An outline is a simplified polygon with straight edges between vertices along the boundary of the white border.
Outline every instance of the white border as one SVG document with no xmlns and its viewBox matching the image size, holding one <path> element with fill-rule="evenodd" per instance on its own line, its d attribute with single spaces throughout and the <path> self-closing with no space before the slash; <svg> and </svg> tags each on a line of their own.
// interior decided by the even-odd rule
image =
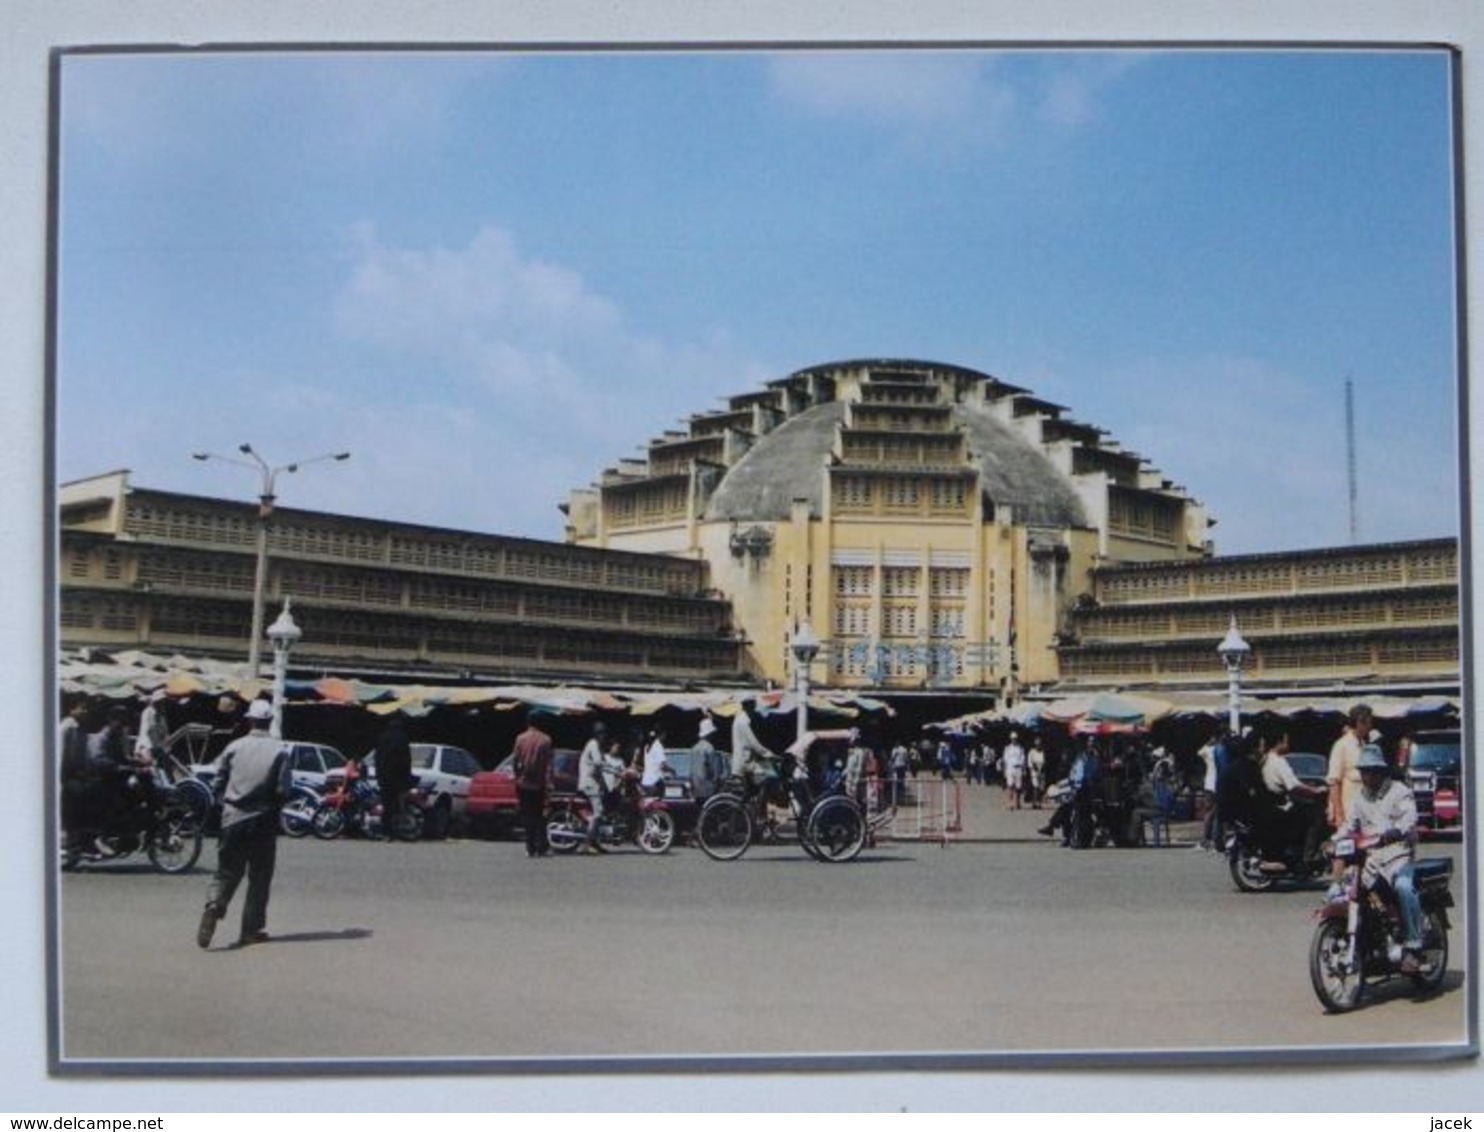
<svg viewBox="0 0 1484 1132">
<path fill-rule="evenodd" d="M 40 680 L 44 540 L 36 502 L 44 497 L 44 375 L 49 51 L 55 47 L 114 43 L 335 42 L 477 42 L 882 40 L 897 42 L 948 39 L 1007 41 L 1358 42 L 1452 44 L 1464 50 L 1465 152 L 1476 156 L 1465 181 L 1471 208 L 1469 341 L 1479 342 L 1480 200 L 1484 198 L 1484 100 L 1479 76 L 1484 55 L 1484 6 L 1470 0 L 1246 0 L 1123 0 L 980 0 L 972 6 L 951 0 L 866 0 L 808 6 L 777 0 L 720 6 L 677 0 L 501 0 L 339 0 L 310 8 L 300 0 L 161 0 L 123 4 L 108 0 L 6 0 L 0 52 L 0 110 L 7 153 L 0 167 L 0 238 L 5 286 L 0 304 L 0 373 L 5 374 L 0 506 L 7 538 L 0 539 L 0 686 L 10 692 L 0 742 L 8 766 L 0 802 L 0 895 L 0 951 L 8 960 L 0 980 L 0 1103 L 13 1112 L 312 1111 L 347 1107 L 377 1111 L 705 1108 L 709 1110 L 782 1109 L 1290 1111 L 1479 1110 L 1484 1068 L 1479 1063 L 1293 1070 L 1253 1069 L 1086 1072 L 1010 1070 L 992 1072 L 682 1077 L 666 1083 L 635 1077 L 361 1079 L 352 1087 L 327 1088 L 325 1079 L 192 1081 L 51 1079 L 46 1076 L 44 887 L 39 871 L 43 757 L 52 723 Z"/>
</svg>

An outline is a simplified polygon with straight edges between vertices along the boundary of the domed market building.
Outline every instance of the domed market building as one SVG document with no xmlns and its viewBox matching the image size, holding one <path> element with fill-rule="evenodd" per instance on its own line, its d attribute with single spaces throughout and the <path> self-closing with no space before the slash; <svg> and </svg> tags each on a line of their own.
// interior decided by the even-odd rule
<svg viewBox="0 0 1484 1132">
<path fill-rule="evenodd" d="M 1208 559 L 1210 518 L 1199 501 L 1099 428 L 1069 418 L 1068 410 L 983 372 L 926 361 L 875 358 L 814 366 L 728 399 L 725 408 L 692 416 L 686 429 L 651 439 L 644 459 L 624 460 L 603 472 L 595 484 L 572 492 L 566 505 L 568 541 L 585 546 L 703 559 L 715 589 L 730 600 L 748 664 L 758 677 L 784 683 L 790 672 L 790 639 L 807 622 L 822 641 L 811 678 L 841 688 L 977 690 L 1013 697 L 1021 686 L 1055 683 L 1059 675 L 1057 649 L 1097 567 L 1119 563 L 1184 562 Z"/>
</svg>

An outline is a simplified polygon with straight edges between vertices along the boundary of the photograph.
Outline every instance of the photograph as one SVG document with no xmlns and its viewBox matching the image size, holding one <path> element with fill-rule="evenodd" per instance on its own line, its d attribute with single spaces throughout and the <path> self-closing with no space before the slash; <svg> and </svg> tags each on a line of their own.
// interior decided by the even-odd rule
<svg viewBox="0 0 1484 1132">
<path fill-rule="evenodd" d="M 1446 42 L 955 36 L 355 36 L 66 39 L 46 55 L 41 496 L 41 771 L 28 801 L 42 954 L 44 1070 L 51 1087 L 173 1081 L 185 1107 L 212 1108 L 212 1083 L 278 1077 L 298 1106 L 329 1083 L 405 1075 L 423 1107 L 465 1108 L 484 1081 L 513 1107 L 541 1107 L 543 1079 L 646 1082 L 609 1104 L 693 1109 L 713 1084 L 733 1109 L 771 1075 L 859 1076 L 833 1105 L 918 1104 L 928 1075 L 956 1075 L 929 1105 L 984 1107 L 988 1083 L 1021 1074 L 1015 1108 L 1035 1107 L 1030 1085 L 1117 1070 L 1117 1104 L 1137 1106 L 1139 1074 L 1221 1075 L 1235 1091 L 1272 1072 L 1339 1084 L 1375 1068 L 1431 1077 L 1441 1097 L 1478 1067 L 1477 875 L 1473 733 L 1463 53 Z"/>
</svg>

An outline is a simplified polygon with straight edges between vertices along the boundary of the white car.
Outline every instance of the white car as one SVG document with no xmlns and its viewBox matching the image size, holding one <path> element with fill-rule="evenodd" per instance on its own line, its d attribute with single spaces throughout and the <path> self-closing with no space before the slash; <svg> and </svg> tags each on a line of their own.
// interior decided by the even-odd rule
<svg viewBox="0 0 1484 1132">
<path fill-rule="evenodd" d="M 413 776 L 432 797 L 432 810 L 427 821 L 427 835 L 433 837 L 445 836 L 453 823 L 463 823 L 471 778 L 482 769 L 477 759 L 464 748 L 445 744 L 411 743 L 411 768 Z M 375 774 L 375 757 L 372 751 L 362 761 L 363 766 L 370 774 Z"/>
<path fill-rule="evenodd" d="M 297 787 L 307 787 L 322 794 L 327 789 L 327 780 L 342 775 L 346 759 L 337 749 L 328 745 L 302 742 L 285 742 L 281 747 L 291 752 L 293 785 Z M 216 761 L 203 764 L 192 764 L 189 769 L 194 777 L 209 785 L 213 782 L 217 768 Z"/>
</svg>

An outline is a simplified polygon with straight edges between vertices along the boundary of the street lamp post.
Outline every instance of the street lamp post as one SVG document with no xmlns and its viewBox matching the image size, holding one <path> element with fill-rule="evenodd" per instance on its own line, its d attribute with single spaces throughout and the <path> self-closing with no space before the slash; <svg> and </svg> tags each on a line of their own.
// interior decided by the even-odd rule
<svg viewBox="0 0 1484 1132">
<path fill-rule="evenodd" d="M 802 742 L 805 736 L 807 727 L 807 698 L 809 690 L 809 668 L 820 649 L 820 643 L 809 623 L 805 621 L 795 631 L 790 642 L 790 648 L 795 661 L 796 687 L 798 699 L 797 738 Z"/>
<path fill-rule="evenodd" d="M 275 484 L 278 474 L 284 472 L 292 473 L 309 464 L 325 461 L 342 461 L 350 457 L 350 452 L 331 453 L 272 467 L 246 442 L 237 449 L 246 459 L 207 452 L 194 452 L 192 458 L 202 461 L 213 459 L 246 467 L 258 472 L 261 478 L 259 498 L 259 520 L 256 538 L 256 558 L 248 664 L 250 676 L 256 678 L 259 671 L 261 639 L 263 635 L 264 608 L 267 570 L 267 547 L 268 527 L 276 499 Z"/>
<path fill-rule="evenodd" d="M 275 738 L 282 738 L 282 720 L 285 698 L 287 669 L 290 653 L 303 634 L 290 614 L 290 600 L 286 597 L 280 614 L 266 632 L 272 644 L 274 656 L 272 702 L 273 714 L 269 734 Z"/>
<path fill-rule="evenodd" d="M 1240 734 L 1241 677 L 1243 666 L 1252 649 L 1238 631 L 1236 619 L 1233 614 L 1226 636 L 1216 648 L 1226 668 L 1228 677 L 1228 719 L 1230 732 L 1234 735 Z"/>
</svg>

